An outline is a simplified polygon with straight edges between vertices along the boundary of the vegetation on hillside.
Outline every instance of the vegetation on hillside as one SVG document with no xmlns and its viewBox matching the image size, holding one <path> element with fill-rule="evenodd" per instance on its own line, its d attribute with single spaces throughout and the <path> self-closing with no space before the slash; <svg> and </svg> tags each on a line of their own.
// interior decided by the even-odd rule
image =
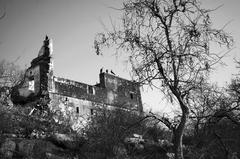
<svg viewBox="0 0 240 159">
<path fill-rule="evenodd" d="M 191 159 L 235 159 L 240 158 L 240 79 L 239 74 L 233 76 L 227 85 L 223 87 L 210 83 L 209 77 L 215 65 L 220 63 L 224 55 L 212 53 L 210 49 L 212 43 L 218 44 L 222 47 L 231 48 L 233 41 L 232 37 L 221 29 L 214 28 L 210 16 L 211 10 L 202 8 L 199 0 L 126 0 L 121 11 L 123 12 L 122 25 L 113 26 L 113 30 L 98 34 L 94 43 L 97 54 L 101 54 L 101 48 L 117 45 L 118 51 L 123 50 L 129 57 L 137 81 L 141 84 L 158 88 L 172 104 L 179 108 L 180 112 L 172 118 L 150 112 L 142 115 L 122 109 L 109 110 L 103 106 L 96 105 L 96 111 L 91 115 L 81 133 L 74 131 L 67 119 L 62 118 L 61 113 L 56 114 L 50 111 L 48 105 L 50 99 L 44 98 L 22 105 L 16 105 L 11 102 L 10 94 L 13 86 L 21 82 L 24 74 L 15 64 L 4 61 L 0 62 L 0 158 L 99 158 L 154 159 L 160 158 Z M 236 61 L 239 68 L 240 62 Z"/>
</svg>

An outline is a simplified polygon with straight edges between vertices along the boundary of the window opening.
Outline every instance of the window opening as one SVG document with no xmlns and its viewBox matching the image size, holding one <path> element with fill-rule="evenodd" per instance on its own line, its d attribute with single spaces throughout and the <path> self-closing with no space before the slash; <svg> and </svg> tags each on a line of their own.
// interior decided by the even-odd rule
<svg viewBox="0 0 240 159">
<path fill-rule="evenodd" d="M 134 96 L 133 93 L 130 93 L 130 97 L 132 100 Z"/>
<path fill-rule="evenodd" d="M 94 110 L 92 109 L 90 109 L 90 114 L 93 115 L 94 114 Z"/>
<path fill-rule="evenodd" d="M 34 91 L 35 86 L 34 85 L 34 80 L 30 80 L 32 81 L 29 81 L 29 88 L 28 89 L 32 91 Z"/>
<path fill-rule="evenodd" d="M 96 95 L 95 94 L 95 90 L 93 86 L 88 86 L 88 88 L 87 92 L 90 94 Z"/>
</svg>

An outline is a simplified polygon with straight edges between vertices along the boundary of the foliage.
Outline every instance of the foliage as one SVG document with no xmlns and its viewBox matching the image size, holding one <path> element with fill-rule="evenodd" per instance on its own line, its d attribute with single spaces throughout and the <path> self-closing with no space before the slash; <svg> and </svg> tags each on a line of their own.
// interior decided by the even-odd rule
<svg viewBox="0 0 240 159">
<path fill-rule="evenodd" d="M 36 109 L 36 103 L 29 103 L 28 106 L 24 106 L 16 105 L 11 106 L 5 105 L 1 105 L 0 112 L 1 116 L 0 117 L 1 125 L 0 123 L 1 130 L 1 134 L 14 134 L 21 137 L 30 138 L 32 137 L 41 138 L 48 136 L 54 133 L 67 133 L 72 132 L 72 131 L 70 127 L 67 123 L 62 123 L 60 124 L 54 120 L 54 113 L 50 112 L 49 108 L 46 108 L 46 106 L 41 106 L 45 108 L 44 110 Z M 39 102 L 37 106 L 41 105 Z"/>
<path fill-rule="evenodd" d="M 237 76 L 232 79 L 230 84 L 225 88 L 221 88 L 221 89 L 216 86 L 211 86 L 207 84 L 203 85 L 201 89 L 195 92 L 196 99 L 192 105 L 195 106 L 191 110 L 190 125 L 187 129 L 191 129 L 195 132 L 187 136 L 188 142 L 192 144 L 190 144 L 186 153 L 188 157 L 193 158 L 230 158 L 240 153 L 238 149 L 240 142 L 238 135 L 240 130 L 239 105 L 239 96 L 238 91 L 239 87 L 238 76 Z M 186 144 L 186 141 L 183 142 Z"/>
<path fill-rule="evenodd" d="M 194 134 L 191 136 L 187 136 L 188 141 L 187 142 L 185 137 L 183 141 L 185 144 L 186 149 L 185 150 L 186 157 L 194 159 L 201 158 L 205 159 L 208 158 L 221 159 L 230 158 L 235 154 L 239 154 L 240 153 L 238 148 L 240 143 L 239 140 L 240 127 L 235 124 L 228 119 L 224 117 L 220 121 L 216 123 L 212 123 L 205 127 L 200 128 L 198 134 Z M 186 142 L 190 143 L 191 144 L 186 144 Z"/>
<path fill-rule="evenodd" d="M 89 144 L 89 150 L 95 151 L 96 152 L 100 152 L 106 155 L 107 156 L 112 157 L 117 154 L 115 154 L 114 150 L 116 146 L 120 146 L 124 144 L 124 140 L 125 138 L 130 136 L 134 133 L 142 133 L 142 123 L 138 121 L 140 118 L 136 113 L 127 111 L 122 109 L 118 109 L 110 110 L 104 107 L 100 107 L 102 108 L 97 109 L 95 113 L 90 118 L 88 125 L 85 129 L 84 132 L 88 140 Z"/>
<path fill-rule="evenodd" d="M 193 132 L 196 136 L 199 132 L 199 129 L 203 128 L 206 123 L 211 120 L 216 112 L 225 109 L 227 109 L 228 105 L 225 101 L 227 101 L 227 95 L 224 88 L 220 89 L 219 87 L 215 85 L 211 85 L 205 82 L 200 86 L 196 89 L 195 89 L 193 94 L 191 94 L 191 98 L 189 98 L 188 102 L 191 107 L 190 108 L 190 119 L 189 124 L 194 128 L 194 132 Z"/>
<path fill-rule="evenodd" d="M 89 154 L 94 154 L 112 158 L 154 158 L 162 156 L 166 156 L 166 154 L 172 146 L 166 139 L 167 137 L 170 141 L 170 136 L 171 132 L 168 131 L 161 126 L 157 120 L 151 118 L 151 116 L 147 116 L 137 115 L 136 112 L 131 112 L 124 109 L 109 109 L 109 107 L 98 107 L 95 113 L 90 117 L 88 125 L 84 130 L 85 135 L 89 143 L 83 147 L 85 147 L 85 152 Z M 141 137 L 137 137 L 140 135 Z M 166 145 L 164 144 L 169 143 Z"/>
</svg>

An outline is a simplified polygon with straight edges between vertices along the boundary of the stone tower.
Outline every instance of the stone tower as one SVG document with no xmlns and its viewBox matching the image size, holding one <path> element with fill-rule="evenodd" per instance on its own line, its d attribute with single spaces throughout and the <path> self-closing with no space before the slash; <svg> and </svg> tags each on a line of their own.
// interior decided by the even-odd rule
<svg viewBox="0 0 240 159">
<path fill-rule="evenodd" d="M 16 103 L 26 103 L 30 101 L 33 101 L 40 97 L 48 96 L 48 92 L 53 90 L 53 81 L 52 83 L 53 78 L 53 71 L 52 50 L 52 44 L 50 39 L 49 39 L 47 35 L 44 41 L 43 40 L 43 45 L 40 50 L 37 57 L 36 58 L 32 60 L 31 65 L 26 71 L 24 77 L 20 83 L 20 84 L 14 87 L 11 96 L 13 102 Z"/>
</svg>

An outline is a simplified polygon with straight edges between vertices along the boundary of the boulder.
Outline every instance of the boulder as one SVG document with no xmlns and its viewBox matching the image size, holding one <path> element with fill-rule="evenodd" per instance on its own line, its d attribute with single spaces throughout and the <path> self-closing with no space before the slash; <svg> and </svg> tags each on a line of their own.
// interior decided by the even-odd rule
<svg viewBox="0 0 240 159">
<path fill-rule="evenodd" d="M 48 140 L 49 140 L 56 145 L 62 148 L 72 150 L 78 149 L 80 147 L 85 143 L 85 140 L 82 138 L 77 138 L 77 137 L 73 135 L 69 135 L 65 134 L 55 133 L 56 134 L 51 135 Z"/>
<path fill-rule="evenodd" d="M 10 139 L 8 137 L 2 144 L 0 150 L 1 153 L 4 158 L 11 159 L 13 157 L 16 147 L 16 143 Z"/>
</svg>

